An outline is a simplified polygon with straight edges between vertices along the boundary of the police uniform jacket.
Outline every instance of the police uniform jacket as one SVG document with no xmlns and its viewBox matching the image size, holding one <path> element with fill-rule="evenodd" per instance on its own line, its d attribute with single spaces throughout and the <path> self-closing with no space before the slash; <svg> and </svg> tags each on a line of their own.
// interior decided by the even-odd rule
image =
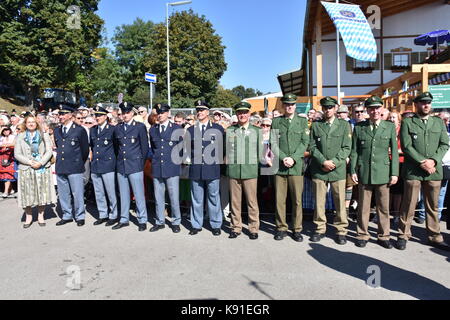
<svg viewBox="0 0 450 320">
<path fill-rule="evenodd" d="M 289 119 L 283 116 L 274 119 L 271 128 L 271 137 L 272 147 L 273 147 L 273 139 L 278 138 L 272 135 L 278 134 L 279 141 L 277 141 L 278 147 L 273 148 L 272 150 L 276 155 L 278 152 L 279 167 L 277 175 L 286 175 L 301 176 L 303 169 L 303 162 L 304 154 L 309 144 L 309 133 L 308 120 L 298 116 L 294 116 L 292 120 L 289 121 Z M 290 168 L 284 166 L 283 160 L 287 157 L 291 157 L 295 162 L 294 166 Z"/>
<path fill-rule="evenodd" d="M 223 164 L 224 144 L 224 132 L 223 127 L 210 121 L 206 125 L 205 131 L 202 136 L 201 124 L 197 122 L 195 125 L 188 128 L 185 142 L 190 145 L 190 158 L 191 162 L 189 170 L 189 177 L 193 180 L 214 180 L 220 178 L 221 164 Z"/>
<path fill-rule="evenodd" d="M 68 131 L 64 136 L 63 131 L 63 127 L 61 126 L 55 129 L 54 134 L 55 143 L 57 148 L 57 152 L 55 168 L 57 174 L 79 174 L 85 172 L 85 163 L 89 155 L 89 142 L 87 133 L 85 129 L 77 124 L 73 123 Z"/>
<path fill-rule="evenodd" d="M 103 130 L 98 134 L 98 130 L 99 126 L 95 126 L 91 128 L 89 136 L 90 140 L 90 146 L 92 151 L 91 172 L 97 174 L 103 174 L 111 172 L 115 172 L 116 168 L 116 162 L 117 144 L 114 138 L 115 127 L 108 124 L 107 123 Z"/>
<path fill-rule="evenodd" d="M 164 132 L 160 134 L 160 124 L 154 125 L 150 130 L 150 142 L 153 155 L 152 160 L 152 174 L 154 178 L 167 178 L 180 176 L 181 172 L 181 166 L 183 154 L 183 143 L 184 129 L 179 125 L 169 122 Z M 172 159 L 172 152 L 174 152 L 174 159 Z"/>
<path fill-rule="evenodd" d="M 145 162 L 147 158 L 149 147 L 147 132 L 144 124 L 133 120 L 132 121 L 125 131 L 125 123 L 121 123 L 114 128 L 114 135 L 118 148 L 117 162 L 116 164 L 117 172 L 122 174 L 127 175 L 143 171 Z"/>
<path fill-rule="evenodd" d="M 242 130 L 242 127 L 237 124 L 226 129 L 226 142 L 227 176 L 234 179 L 253 179 L 258 177 L 259 171 L 259 164 L 262 157 L 262 136 L 258 127 L 250 124 L 246 130 Z"/>
<path fill-rule="evenodd" d="M 427 126 L 416 114 L 414 117 L 404 119 L 402 123 L 400 134 L 402 149 L 404 153 L 405 157 L 404 163 L 402 167 L 402 175 L 405 180 L 442 180 L 443 176 L 442 164 L 442 160 L 449 147 L 449 139 L 445 125 L 442 119 L 438 117 L 429 116 Z M 436 163 L 436 172 L 430 175 L 424 170 L 420 168 L 421 161 L 432 158 Z"/>
<path fill-rule="evenodd" d="M 395 125 L 391 122 L 381 120 L 374 136 L 371 122 L 367 120 L 356 124 L 353 134 L 352 144 L 351 163 L 350 169 L 352 174 L 357 174 L 361 184 L 374 184 L 376 185 L 389 183 L 390 177 L 399 175 L 399 162 L 398 145 L 396 135 L 396 130 Z"/>
<path fill-rule="evenodd" d="M 313 179 L 320 179 L 326 181 L 337 181 L 346 179 L 346 159 L 350 156 L 352 142 L 351 137 L 351 128 L 349 123 L 344 120 L 335 118 L 329 130 L 325 120 L 313 122 L 310 135 L 310 151 L 312 160 L 310 166 L 311 175 Z M 337 167 L 332 171 L 328 172 L 322 171 L 322 163 L 327 160 L 331 160 Z"/>
</svg>

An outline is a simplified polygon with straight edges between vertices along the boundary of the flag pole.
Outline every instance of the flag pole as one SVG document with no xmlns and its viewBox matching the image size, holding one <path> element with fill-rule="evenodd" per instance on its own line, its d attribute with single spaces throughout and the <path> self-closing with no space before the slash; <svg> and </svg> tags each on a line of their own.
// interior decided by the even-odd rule
<svg viewBox="0 0 450 320">
<path fill-rule="evenodd" d="M 337 27 L 336 28 L 336 38 L 337 56 L 337 95 L 339 104 L 340 104 L 341 92 L 340 72 L 340 40 L 339 31 Z M 336 0 L 336 4 L 338 4 L 340 0 Z"/>
</svg>

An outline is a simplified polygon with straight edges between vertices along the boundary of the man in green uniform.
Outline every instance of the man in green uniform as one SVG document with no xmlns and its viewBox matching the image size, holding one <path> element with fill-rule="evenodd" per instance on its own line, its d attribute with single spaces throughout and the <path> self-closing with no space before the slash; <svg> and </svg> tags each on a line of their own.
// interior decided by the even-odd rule
<svg viewBox="0 0 450 320">
<path fill-rule="evenodd" d="M 292 202 L 292 213 L 293 239 L 300 243 L 303 239 L 301 234 L 302 228 L 302 220 L 303 216 L 302 207 L 303 179 L 303 161 L 304 155 L 309 143 L 309 131 L 307 119 L 296 116 L 296 106 L 297 96 L 293 94 L 286 94 L 282 99 L 284 110 L 284 116 L 274 119 L 271 128 L 271 138 L 278 137 L 278 147 L 273 150 L 279 162 L 278 171 L 275 176 L 276 202 L 276 221 L 277 231 L 274 238 L 276 240 L 281 240 L 287 235 L 288 226 L 286 219 L 286 200 L 288 189 Z"/>
<path fill-rule="evenodd" d="M 336 211 L 336 216 L 334 222 L 337 232 L 336 243 L 343 245 L 347 242 L 346 238 L 348 223 L 348 219 L 345 204 L 346 180 L 346 161 L 350 154 L 351 150 L 351 129 L 350 125 L 347 121 L 335 118 L 338 107 L 338 103 L 333 97 L 324 97 L 320 102 L 324 115 L 324 119 L 313 123 L 311 128 L 310 141 L 311 162 L 310 167 L 316 204 L 313 221 L 316 225 L 316 231 L 311 238 L 311 241 L 317 242 L 325 236 L 327 221 L 325 211 L 325 204 L 328 184 L 330 184 Z"/>
<path fill-rule="evenodd" d="M 426 210 L 426 226 L 428 233 L 428 240 L 431 245 L 448 251 L 449 246 L 445 243 L 441 234 L 438 216 L 438 201 L 443 174 L 442 167 L 442 160 L 449 147 L 449 140 L 446 128 L 443 121 L 438 117 L 431 116 L 433 95 L 425 91 L 414 99 L 417 112 L 413 117 L 404 119 L 401 128 L 400 135 L 402 147 L 405 157 L 402 169 L 402 175 L 405 180 L 404 185 L 404 191 L 400 216 L 399 234 L 396 246 L 399 250 L 405 250 L 407 241 L 411 236 L 411 226 L 420 190 L 422 191 Z"/>
<path fill-rule="evenodd" d="M 353 134 L 353 140 L 351 158 L 351 173 L 353 182 L 358 183 L 359 189 L 359 197 L 357 235 L 356 247 L 365 247 L 370 237 L 368 226 L 370 215 L 370 208 L 372 193 L 375 193 L 376 204 L 378 220 L 378 244 L 387 249 L 391 249 L 390 236 L 389 193 L 389 187 L 397 183 L 399 171 L 399 159 L 395 125 L 391 122 L 385 121 L 381 119 L 381 114 L 383 107 L 383 103 L 382 99 L 376 96 L 372 96 L 365 101 L 365 106 L 368 111 L 370 119 L 356 124 Z"/>
<path fill-rule="evenodd" d="M 227 174 L 230 179 L 231 211 L 231 230 L 229 238 L 236 238 L 241 234 L 242 228 L 242 214 L 241 210 L 242 192 L 244 192 L 247 200 L 249 221 L 248 225 L 250 234 L 249 237 L 252 240 L 257 240 L 260 222 L 259 219 L 259 210 L 257 198 L 257 181 L 262 150 L 262 143 L 260 129 L 254 126 L 249 123 L 251 105 L 246 102 L 242 102 L 235 105 L 234 109 L 237 115 L 238 123 L 230 127 L 226 131 L 226 154 Z"/>
</svg>

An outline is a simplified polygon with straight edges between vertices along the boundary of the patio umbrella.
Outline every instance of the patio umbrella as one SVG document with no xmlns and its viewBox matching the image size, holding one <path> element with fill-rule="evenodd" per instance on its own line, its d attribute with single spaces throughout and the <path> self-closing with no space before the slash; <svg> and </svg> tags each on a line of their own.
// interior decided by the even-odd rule
<svg viewBox="0 0 450 320">
<path fill-rule="evenodd" d="M 423 45 L 421 46 L 430 45 L 436 45 L 436 48 L 439 50 L 438 44 L 441 44 L 445 42 L 450 42 L 450 31 L 448 30 L 437 30 L 422 35 L 414 39 L 414 44 L 417 45 Z"/>
</svg>

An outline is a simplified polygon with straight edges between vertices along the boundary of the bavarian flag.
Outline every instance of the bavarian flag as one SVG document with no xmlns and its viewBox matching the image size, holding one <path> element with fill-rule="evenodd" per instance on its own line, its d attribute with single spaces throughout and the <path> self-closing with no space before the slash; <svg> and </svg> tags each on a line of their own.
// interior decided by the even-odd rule
<svg viewBox="0 0 450 320">
<path fill-rule="evenodd" d="M 377 47 L 375 39 L 371 29 L 365 16 L 358 5 L 353 5 L 327 2 L 321 1 L 322 5 L 324 6 L 335 26 L 339 31 L 343 39 L 345 47 L 347 51 L 347 55 L 357 60 L 375 62 L 377 55 Z"/>
</svg>

